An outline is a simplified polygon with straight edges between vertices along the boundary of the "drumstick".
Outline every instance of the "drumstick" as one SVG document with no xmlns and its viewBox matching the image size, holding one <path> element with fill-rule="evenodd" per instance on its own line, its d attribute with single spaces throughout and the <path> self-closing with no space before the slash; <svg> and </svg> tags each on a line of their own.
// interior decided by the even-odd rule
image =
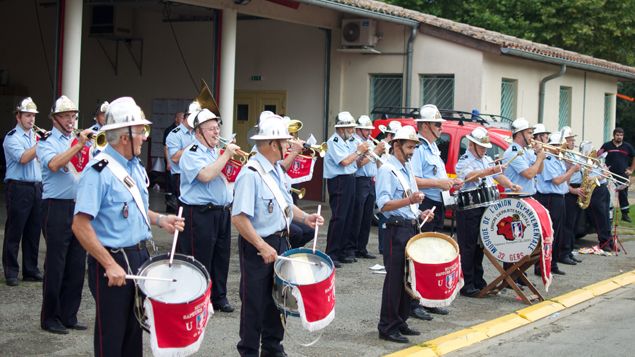
<svg viewBox="0 0 635 357">
<path fill-rule="evenodd" d="M 428 216 L 429 218 L 428 214 L 424 219 L 422 223 L 420 224 L 419 228 L 420 230 L 423 226 L 428 220 Z M 433 206 L 431 210 L 431 213 L 435 213 L 434 212 L 436 208 L 436 206 Z"/>
<path fill-rule="evenodd" d="M 313 254 L 315 254 L 317 241 L 318 233 L 318 229 L 317 220 L 314 234 L 312 252 L 313 250 Z M 321 204 L 319 204 L 317 210 L 317 215 L 319 216 L 321 212 Z"/>
<path fill-rule="evenodd" d="M 173 259 L 177 242 L 179 232 L 178 229 L 175 229 L 173 239 L 171 251 L 169 261 L 169 268 L 171 268 L 173 261 Z M 183 210 L 183 206 L 180 206 L 179 209 L 178 213 L 178 217 L 181 218 Z"/>
<path fill-rule="evenodd" d="M 171 278 L 164 278 L 147 276 L 143 276 L 126 274 L 124 279 L 135 280 L 149 280 L 160 281 L 171 282 L 175 282 L 178 280 Z M 108 276 L 104 272 L 104 277 Z"/>
</svg>

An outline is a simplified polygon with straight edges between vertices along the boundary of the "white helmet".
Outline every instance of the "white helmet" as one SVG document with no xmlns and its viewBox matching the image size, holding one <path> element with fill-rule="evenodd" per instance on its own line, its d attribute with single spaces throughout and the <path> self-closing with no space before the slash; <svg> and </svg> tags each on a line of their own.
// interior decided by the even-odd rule
<svg viewBox="0 0 635 357">
<path fill-rule="evenodd" d="M 16 114 L 20 112 L 29 113 L 39 113 L 36 105 L 32 99 L 31 97 L 25 97 L 16 108 L 15 113 L 16 111 Z"/>
<path fill-rule="evenodd" d="M 195 100 L 189 104 L 187 113 L 188 115 L 193 113 L 198 112 L 202 110 L 202 108 L 199 102 Z"/>
<path fill-rule="evenodd" d="M 525 118 L 518 118 L 512 122 L 512 134 L 515 134 L 524 130 L 526 130 L 530 128 L 529 123 Z"/>
<path fill-rule="evenodd" d="M 394 141 L 399 140 L 408 140 L 413 141 L 417 143 L 419 143 L 419 141 L 415 128 L 409 125 L 405 126 L 403 126 L 397 130 L 395 136 L 392 138 L 391 143 Z"/>
<path fill-rule="evenodd" d="M 290 135 L 289 135 L 287 122 L 285 122 L 283 118 L 271 112 L 263 112 L 260 116 L 260 121 L 258 126 L 259 130 L 257 134 L 250 137 L 251 140 L 266 140 L 289 139 L 294 138 Z"/>
<path fill-rule="evenodd" d="M 375 129 L 370 118 L 366 115 L 361 115 L 358 120 L 358 125 L 357 123 L 356 129 L 368 129 L 372 130 Z"/>
<path fill-rule="evenodd" d="M 190 114 L 187 119 L 187 123 L 190 128 L 195 128 L 207 121 L 211 120 L 215 120 L 218 122 L 221 118 L 217 116 L 208 109 L 202 109 L 201 111 L 195 112 Z"/>
<path fill-rule="evenodd" d="M 439 123 L 445 122 L 440 113 L 436 105 L 430 104 L 426 104 L 420 108 L 419 113 L 419 118 L 414 119 L 417 122 L 441 122 Z"/>
<path fill-rule="evenodd" d="M 57 99 L 51 109 L 51 113 L 49 114 L 53 115 L 65 112 L 79 112 L 79 111 L 76 105 L 67 97 L 63 95 Z"/>
<path fill-rule="evenodd" d="M 544 134 L 544 133 L 548 134 L 552 133 L 549 131 L 548 132 L 544 124 L 540 123 L 537 123 L 533 128 L 533 135 Z"/>
<path fill-rule="evenodd" d="M 466 135 L 466 138 L 476 144 L 482 147 L 488 148 L 492 147 L 487 130 L 486 129 L 481 127 L 476 127 L 471 133 L 471 134 Z"/>
<path fill-rule="evenodd" d="M 107 111 L 109 104 L 109 102 L 108 101 L 104 101 L 100 106 L 99 108 L 99 112 L 104 113 Z"/>
<path fill-rule="evenodd" d="M 383 133 L 389 133 L 394 135 L 398 130 L 398 129 L 402 127 L 401 122 L 394 120 L 389 122 L 388 127 L 384 126 L 385 125 L 380 125 L 379 128 Z"/>
<path fill-rule="evenodd" d="M 343 111 L 338 114 L 336 118 L 336 122 L 334 126 L 336 128 L 344 128 L 348 127 L 349 128 L 356 127 L 355 119 L 354 118 L 351 114 L 351 113 L 347 111 Z"/>
<path fill-rule="evenodd" d="M 555 145 L 559 145 L 563 144 L 565 138 L 562 134 L 562 132 L 554 132 L 549 135 L 549 144 Z"/>
<path fill-rule="evenodd" d="M 121 97 L 110 103 L 106 112 L 106 124 L 101 129 L 101 131 L 107 131 L 131 126 L 142 125 L 151 125 L 152 123 L 146 119 L 144 114 L 140 107 L 136 103 L 132 97 Z"/>
<path fill-rule="evenodd" d="M 574 134 L 570 126 L 563 126 L 560 130 L 560 131 L 565 139 L 570 137 L 574 137 L 578 135 Z"/>
</svg>

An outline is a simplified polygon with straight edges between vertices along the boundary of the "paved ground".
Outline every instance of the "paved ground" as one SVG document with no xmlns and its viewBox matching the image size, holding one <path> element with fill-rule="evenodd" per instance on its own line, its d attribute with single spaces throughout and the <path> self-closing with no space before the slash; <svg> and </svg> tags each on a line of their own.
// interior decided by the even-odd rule
<svg viewBox="0 0 635 357">
<path fill-rule="evenodd" d="M 285 337 L 285 347 L 291 356 L 377 356 L 396 351 L 406 346 L 378 340 L 376 327 L 378 320 L 383 275 L 372 274 L 368 267 L 381 261 L 377 259 L 345 266 L 337 271 L 336 286 L 337 305 L 335 321 L 325 329 L 320 341 L 316 345 L 307 348 L 299 346 L 295 341 L 306 341 L 310 338 L 299 329 L 293 329 L 290 336 Z M 0 353 L 5 356 L 47 355 L 84 356 L 92 354 L 92 341 L 94 314 L 94 303 L 86 285 L 79 315 L 80 320 L 90 326 L 89 330 L 82 332 L 72 331 L 70 335 L 60 336 L 47 333 L 39 329 L 39 314 L 41 303 L 41 283 L 22 283 L 17 287 L 8 287 L 0 279 Z M 410 319 L 410 325 L 424 333 L 411 343 L 419 343 L 511 312 L 525 306 L 509 291 L 505 291 L 498 296 L 485 299 L 472 299 L 460 297 L 452 304 L 450 316 L 436 317 L 431 323 Z M 561 266 L 568 274 L 562 277 L 556 275 L 552 287 L 544 296 L 552 297 L 635 268 L 635 261 L 629 254 L 615 257 L 583 256 L 585 262 L 575 267 Z M 239 310 L 231 314 L 217 313 L 211 320 L 199 355 L 235 355 L 235 345 L 238 340 L 238 324 Z M 239 270 L 234 233 L 233 249 L 228 287 L 230 301 L 239 308 L 238 288 Z M 172 238 L 162 232 L 155 232 L 155 239 L 163 253 L 168 250 Z M 628 252 L 635 252 L 635 236 L 621 235 Z M 373 228 L 370 249 L 373 253 L 377 252 L 376 228 Z M 153 193 L 151 200 L 152 206 L 159 205 L 162 210 L 162 198 Z M 320 234 L 318 247 L 324 250 L 326 238 L 324 228 Z M 487 279 L 494 279 L 493 268 L 485 261 Z M 4 203 L 0 201 L 0 225 L 4 225 L 5 218 Z M 585 245 L 594 245 L 595 236 L 587 236 L 580 242 Z M 46 246 L 41 240 L 40 257 L 42 263 Z M 307 210 L 315 210 L 317 204 L 306 201 Z M 148 339 L 146 334 L 146 354 L 150 355 Z M 331 212 L 323 207 L 324 214 L 327 219 Z M 531 275 L 530 279 L 537 283 L 539 278 Z"/>
</svg>

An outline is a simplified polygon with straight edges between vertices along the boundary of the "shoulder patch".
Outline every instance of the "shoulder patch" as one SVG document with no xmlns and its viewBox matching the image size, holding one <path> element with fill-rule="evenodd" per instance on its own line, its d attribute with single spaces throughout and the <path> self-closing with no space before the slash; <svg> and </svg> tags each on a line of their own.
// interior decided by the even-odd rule
<svg viewBox="0 0 635 357">
<path fill-rule="evenodd" d="M 512 151 L 516 152 L 517 150 L 518 152 L 518 148 L 516 146 L 512 146 Z"/>
<path fill-rule="evenodd" d="M 552 158 L 551 154 L 550 156 L 549 154 L 546 158 L 547 160 L 551 160 Z"/>
<path fill-rule="evenodd" d="M 468 157 L 467 153 L 466 155 L 465 153 L 463 156 L 462 155 L 460 159 L 467 159 Z"/>
<path fill-rule="evenodd" d="M 15 127 L 14 129 L 13 129 L 6 134 L 9 136 L 13 135 L 16 131 Z"/>
<path fill-rule="evenodd" d="M 333 141 L 336 142 L 338 142 L 338 138 L 336 137 L 334 137 Z"/>
<path fill-rule="evenodd" d="M 247 166 L 247 168 L 255 172 L 257 172 L 256 168 L 255 168 L 251 166 Z"/>
<path fill-rule="evenodd" d="M 198 148 L 198 146 L 199 145 L 195 144 L 193 145 L 192 145 L 190 149 L 189 150 L 189 151 L 196 152 Z"/>
<path fill-rule="evenodd" d="M 106 159 L 102 159 L 102 160 L 92 165 L 92 168 L 96 170 L 97 172 L 101 172 L 108 164 L 108 160 Z"/>
<path fill-rule="evenodd" d="M 174 133 L 178 133 L 180 131 L 180 127 L 177 127 L 170 132 Z"/>
</svg>

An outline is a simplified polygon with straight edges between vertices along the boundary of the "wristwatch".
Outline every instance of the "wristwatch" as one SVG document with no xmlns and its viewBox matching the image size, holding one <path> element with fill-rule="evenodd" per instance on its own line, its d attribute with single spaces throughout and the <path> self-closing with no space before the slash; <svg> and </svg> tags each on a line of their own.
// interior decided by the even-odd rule
<svg viewBox="0 0 635 357">
<path fill-rule="evenodd" d="M 355 153 L 357 154 L 355 155 L 362 156 L 362 154 L 358 149 Z"/>
</svg>

